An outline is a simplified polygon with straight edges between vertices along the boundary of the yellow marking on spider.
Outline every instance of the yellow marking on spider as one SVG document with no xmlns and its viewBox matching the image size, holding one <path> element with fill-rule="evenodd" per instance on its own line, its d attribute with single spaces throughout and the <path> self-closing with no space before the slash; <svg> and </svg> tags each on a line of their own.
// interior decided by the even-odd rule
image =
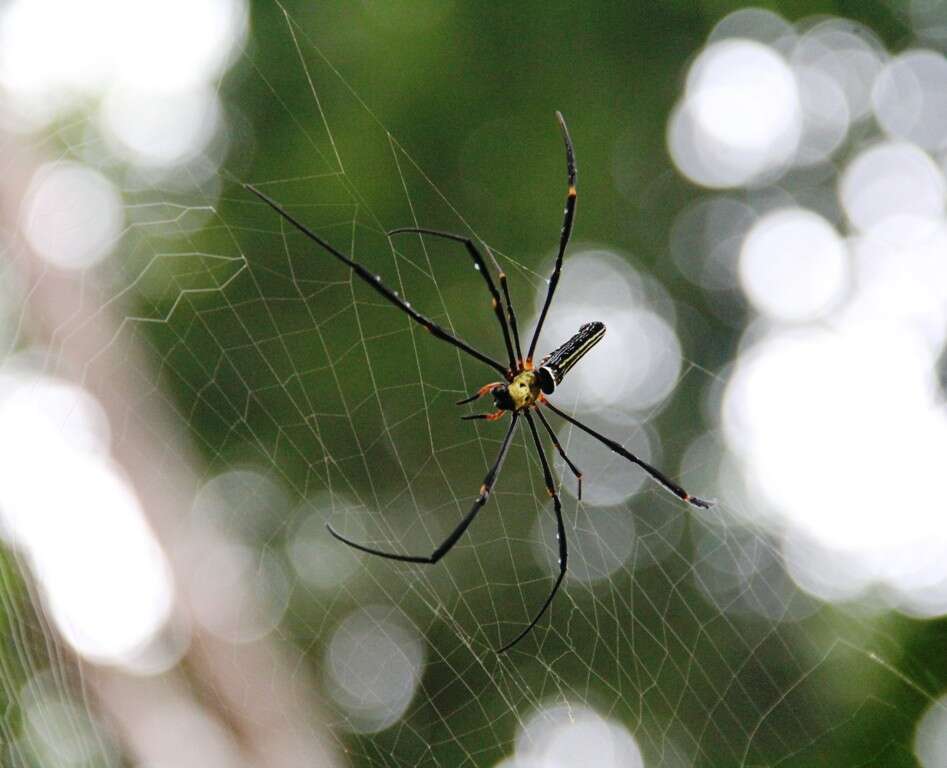
<svg viewBox="0 0 947 768">
<path fill-rule="evenodd" d="M 509 395 L 513 403 L 515 412 L 533 406 L 541 395 L 538 375 L 532 370 L 526 369 L 517 374 L 508 386 Z"/>
</svg>

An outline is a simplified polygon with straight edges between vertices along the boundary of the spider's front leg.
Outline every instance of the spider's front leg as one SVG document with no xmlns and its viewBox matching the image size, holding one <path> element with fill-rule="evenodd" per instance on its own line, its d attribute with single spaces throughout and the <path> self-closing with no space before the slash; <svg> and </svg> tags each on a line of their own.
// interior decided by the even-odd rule
<svg viewBox="0 0 947 768">
<path fill-rule="evenodd" d="M 461 420 L 480 420 L 495 421 L 503 417 L 508 412 L 503 410 L 499 410 L 491 413 L 467 415 L 461 417 Z"/>
<path fill-rule="evenodd" d="M 553 271 L 550 277 L 546 297 L 527 352 L 526 364 L 531 367 L 533 357 L 542 328 L 560 278 L 565 250 L 571 237 L 574 222 L 577 196 L 576 183 L 576 168 L 573 145 L 569 132 L 562 114 L 557 111 L 556 116 L 559 123 L 566 151 L 568 183 L 568 190 L 563 215 L 563 221 L 561 230 L 559 247 Z"/>
<path fill-rule="evenodd" d="M 482 387 L 470 397 L 457 401 L 456 405 L 463 405 L 472 402 L 489 393 L 495 392 L 505 388 L 506 384 L 502 382 L 493 382 Z M 481 420 L 494 421 L 503 417 L 507 411 L 501 408 L 492 413 L 467 415 L 460 417 L 463 420 Z"/>
<path fill-rule="evenodd" d="M 456 405 L 462 405 L 470 403 L 491 392 L 500 387 L 504 386 L 504 382 L 493 382 L 482 387 L 473 394 L 466 398 L 456 401 Z"/>
<path fill-rule="evenodd" d="M 458 401 L 458 405 L 469 403 L 488 393 L 493 394 L 494 404 L 497 409 L 494 413 L 478 414 L 462 416 L 461 420 L 483 420 L 494 421 L 500 419 L 508 412 L 516 413 L 519 409 L 510 392 L 510 387 L 515 385 L 502 382 L 496 382 L 486 385 L 468 398 Z"/>
</svg>

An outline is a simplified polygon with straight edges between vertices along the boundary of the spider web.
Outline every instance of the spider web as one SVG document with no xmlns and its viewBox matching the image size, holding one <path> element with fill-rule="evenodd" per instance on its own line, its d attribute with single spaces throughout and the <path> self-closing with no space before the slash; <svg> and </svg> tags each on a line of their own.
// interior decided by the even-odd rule
<svg viewBox="0 0 947 768">
<path fill-rule="evenodd" d="M 460 423 L 454 402 L 493 378 L 490 371 L 428 335 L 239 186 L 253 183 L 444 327 L 500 360 L 504 353 L 485 289 L 460 247 L 431 240 L 389 240 L 384 232 L 397 226 L 421 226 L 484 237 L 509 277 L 526 340 L 548 270 L 548 249 L 517 257 L 451 203 L 451 192 L 424 172 L 425 147 L 405 149 L 360 94 L 363 90 L 325 55 L 309 21 L 274 4 L 258 9 L 268 42 L 247 49 L 238 63 L 240 97 L 267 121 L 255 139 L 265 163 L 248 165 L 242 152 L 214 180 L 183 191 L 129 183 L 122 188 L 127 227 L 113 276 L 92 268 L 76 282 L 83 297 L 72 315 L 54 316 L 39 371 L 69 377 L 119 405 L 110 407 L 113 453 L 125 456 L 143 496 L 164 499 L 183 530 L 216 530 L 248 557 L 257 606 L 218 625 L 197 589 L 180 598 L 210 635 L 174 651 L 192 668 L 265 637 L 288 670 L 260 679 L 257 668 L 231 670 L 231 681 L 247 696 L 290 682 L 293 703 L 322 698 L 318 708 L 294 721 L 342 765 L 492 765 L 573 765 L 603 739 L 610 740 L 614 765 L 667 766 L 861 764 L 909 765 L 914 711 L 930 702 L 924 663 L 900 656 L 899 628 L 862 613 L 831 611 L 793 586 L 772 532 L 754 525 L 747 503 L 730 499 L 699 515 L 650 482 L 617 503 L 578 502 L 564 464 L 544 440 L 562 495 L 570 547 L 570 576 L 534 631 L 507 655 L 494 651 L 528 624 L 553 584 L 556 554 L 554 518 L 527 428 L 521 424 L 489 503 L 455 549 L 435 566 L 413 566 L 357 555 L 327 537 L 324 522 L 358 541 L 396 553 L 429 554 L 467 511 L 503 437 L 504 425 Z M 12 642 L 1 673 L 7 710 L 2 735 L 9 764 L 112 765 L 133 751 L 129 723 L 116 715 L 113 693 L 138 686 L 63 645 L 28 555 L 13 545 L 2 567 L 5 634 Z M 712 401 L 724 380 L 686 355 L 674 392 L 660 403 L 631 413 L 613 407 L 594 424 L 633 450 L 650 447 L 651 459 L 695 493 L 710 495 L 727 470 L 713 432 L 702 433 L 700 402 Z M 594 452 L 585 436 L 551 418 L 566 450 L 586 472 L 587 500 L 596 482 L 640 472 L 620 459 Z M 565 190 L 559 140 L 552 120 L 527 156 L 546 166 L 549 247 L 558 233 L 555 206 Z M 196 670 L 186 676 L 194 701 L 239 735 L 232 694 Z M 202 561 L 190 545 L 153 520 L 178 574 Z M 585 419 L 584 394 L 575 392 L 558 404 Z M 89 328 L 107 320 L 109 329 L 84 350 Z M 66 159 L 81 148 L 63 131 Z M 540 349 L 560 343 L 545 333 Z M 45 738 L 60 751 L 34 745 Z"/>
</svg>

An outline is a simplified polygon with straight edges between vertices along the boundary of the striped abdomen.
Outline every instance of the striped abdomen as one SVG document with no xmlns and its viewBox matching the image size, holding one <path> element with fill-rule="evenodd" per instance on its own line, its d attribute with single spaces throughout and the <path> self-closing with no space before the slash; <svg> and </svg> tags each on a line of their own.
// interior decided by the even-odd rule
<svg viewBox="0 0 947 768">
<path fill-rule="evenodd" d="M 544 358 L 540 363 L 538 367 L 541 389 L 546 394 L 550 394 L 574 365 L 604 336 L 606 328 L 603 323 L 595 321 L 582 325 L 577 333 L 562 345 Z"/>
</svg>

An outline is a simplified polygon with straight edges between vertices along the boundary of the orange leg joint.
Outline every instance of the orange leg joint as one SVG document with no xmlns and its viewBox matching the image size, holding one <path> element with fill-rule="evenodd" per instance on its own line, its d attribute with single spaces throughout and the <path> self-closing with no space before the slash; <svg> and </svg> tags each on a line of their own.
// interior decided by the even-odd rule
<svg viewBox="0 0 947 768">
<path fill-rule="evenodd" d="M 491 392 L 498 387 L 503 385 L 501 382 L 495 382 L 483 386 L 472 395 L 464 399 L 462 399 L 456 402 L 457 405 L 461 405 L 473 402 L 483 396 Z"/>
<path fill-rule="evenodd" d="M 460 417 L 463 420 L 477 420 L 496 421 L 503 417 L 508 411 L 499 410 L 493 413 L 469 415 Z"/>
</svg>

